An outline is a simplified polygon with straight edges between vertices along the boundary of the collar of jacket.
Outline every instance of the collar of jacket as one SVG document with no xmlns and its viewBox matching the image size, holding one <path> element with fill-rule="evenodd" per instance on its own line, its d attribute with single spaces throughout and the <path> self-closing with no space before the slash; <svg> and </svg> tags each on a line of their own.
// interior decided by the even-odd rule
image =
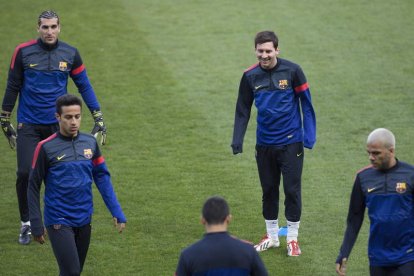
<svg viewBox="0 0 414 276">
<path fill-rule="evenodd" d="M 50 45 L 45 43 L 39 38 L 38 38 L 37 42 L 39 46 L 43 48 L 44 50 L 51 51 L 57 48 L 59 44 L 59 40 L 57 40 L 55 44 Z"/>
<path fill-rule="evenodd" d="M 74 141 L 78 140 L 79 136 L 80 136 L 80 132 L 78 130 L 78 134 L 76 136 L 72 137 L 65 136 L 58 131 L 57 134 L 58 137 L 63 140 L 70 141 Z"/>
</svg>

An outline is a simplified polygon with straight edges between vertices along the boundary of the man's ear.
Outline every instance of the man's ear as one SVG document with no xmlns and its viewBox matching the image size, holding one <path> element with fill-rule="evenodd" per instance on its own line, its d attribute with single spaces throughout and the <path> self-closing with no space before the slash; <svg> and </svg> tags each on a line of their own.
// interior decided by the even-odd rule
<svg viewBox="0 0 414 276">
<path fill-rule="evenodd" d="M 55 117 L 60 123 L 60 115 L 57 113 L 55 113 Z"/>
<path fill-rule="evenodd" d="M 228 225 L 230 223 L 232 219 L 232 215 L 230 214 L 226 217 L 225 221 Z"/>
<path fill-rule="evenodd" d="M 278 46 L 276 49 L 276 55 L 279 55 L 280 54 L 280 50 Z"/>
<path fill-rule="evenodd" d="M 207 223 L 207 221 L 203 218 L 205 217 L 201 217 L 200 222 L 202 225 L 206 225 Z"/>
</svg>

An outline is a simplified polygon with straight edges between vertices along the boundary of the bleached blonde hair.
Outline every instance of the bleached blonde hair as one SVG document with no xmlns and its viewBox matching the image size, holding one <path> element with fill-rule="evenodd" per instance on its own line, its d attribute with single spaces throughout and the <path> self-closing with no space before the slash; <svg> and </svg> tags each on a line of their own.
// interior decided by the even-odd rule
<svg viewBox="0 0 414 276">
<path fill-rule="evenodd" d="M 367 144 L 370 144 L 376 142 L 382 142 L 385 147 L 389 149 L 394 148 L 395 150 L 396 144 L 395 137 L 393 133 L 389 130 L 384 128 L 377 128 L 370 133 L 367 139 Z"/>
</svg>

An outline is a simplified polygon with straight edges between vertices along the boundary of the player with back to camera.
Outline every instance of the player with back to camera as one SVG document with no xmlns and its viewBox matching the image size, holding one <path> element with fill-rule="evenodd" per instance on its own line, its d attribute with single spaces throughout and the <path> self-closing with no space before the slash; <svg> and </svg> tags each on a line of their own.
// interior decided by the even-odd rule
<svg viewBox="0 0 414 276">
<path fill-rule="evenodd" d="M 301 196 L 301 179 L 304 157 L 304 148 L 312 149 L 316 141 L 316 121 L 309 88 L 306 78 L 300 66 L 285 59 L 279 58 L 279 39 L 273 31 L 264 31 L 256 34 L 254 42 L 256 56 L 259 62 L 246 70 L 241 78 L 235 114 L 232 148 L 234 154 L 243 153 L 243 141 L 249 120 L 253 101 L 257 109 L 256 159 L 262 191 L 262 213 L 265 220 L 266 234 L 256 246 L 257 251 L 263 251 L 273 247 L 280 247 L 279 234 L 279 189 L 281 177 L 283 175 L 283 187 L 285 195 L 285 215 L 287 222 L 287 256 L 299 256 L 301 252 L 298 241 L 298 234 L 302 209 Z"/>
<path fill-rule="evenodd" d="M 67 93 L 68 76 L 71 77 L 83 99 L 91 112 L 95 121 L 92 134 L 102 133 L 101 145 L 106 143 L 106 130 L 99 104 L 89 80 L 80 55 L 77 49 L 57 39 L 61 30 L 60 19 L 57 13 L 53 11 L 44 11 L 39 15 L 37 29 L 39 37 L 37 40 L 31 40 L 16 47 L 11 60 L 6 88 L 3 100 L 0 121 L 2 129 L 12 149 L 17 148 L 17 173 L 16 188 L 21 224 L 18 242 L 26 246 L 31 240 L 31 233 L 27 200 L 27 192 L 29 173 L 34 150 L 38 142 L 55 133 L 59 128 L 55 115 L 55 104 L 57 97 Z M 17 100 L 19 98 L 17 113 L 17 134 L 11 122 L 11 115 Z"/>
<path fill-rule="evenodd" d="M 80 275 L 86 258 L 91 236 L 91 222 L 93 210 L 92 187 L 92 181 L 95 183 L 107 207 L 110 211 L 118 231 L 122 232 L 125 227 L 126 219 L 113 189 L 109 172 L 96 140 L 92 135 L 79 132 L 81 120 L 82 101 L 77 96 L 66 94 L 58 98 L 56 105 L 56 117 L 59 122 L 59 131 L 39 143 L 35 149 L 29 181 L 28 196 L 30 219 L 34 240 L 41 244 L 45 243 L 45 225 L 60 271 L 60 275 Z M 43 224 L 40 206 L 40 193 L 42 181 L 45 185 L 44 198 L 44 222 Z"/>
<path fill-rule="evenodd" d="M 206 233 L 202 239 L 183 250 L 181 253 L 175 275 L 177 276 L 204 275 L 235 275 L 242 276 L 246 275 L 264 276 L 268 275 L 266 268 L 252 244 L 238 239 L 229 235 L 228 228 L 231 218 L 229 207 L 225 199 L 219 196 L 214 196 L 207 199 L 203 205 L 201 223 L 204 225 Z"/>
<path fill-rule="evenodd" d="M 371 276 L 414 276 L 414 166 L 399 160 L 395 156 L 395 138 L 393 133 L 387 129 L 379 128 L 371 132 L 367 139 L 366 148 L 371 165 L 360 170 L 356 175 L 351 195 L 347 220 L 347 225 L 342 245 L 336 261 L 336 271 L 338 275 L 345 276 L 348 259 L 363 222 L 366 207 L 370 221 L 370 230 L 368 248 L 369 267 Z"/>
</svg>

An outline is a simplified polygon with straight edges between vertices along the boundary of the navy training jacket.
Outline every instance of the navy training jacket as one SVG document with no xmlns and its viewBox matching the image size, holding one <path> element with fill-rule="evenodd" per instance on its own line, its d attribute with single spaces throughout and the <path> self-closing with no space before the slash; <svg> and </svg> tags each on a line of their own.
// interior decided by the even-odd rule
<svg viewBox="0 0 414 276">
<path fill-rule="evenodd" d="M 67 93 L 68 77 L 70 76 L 73 80 L 90 111 L 101 110 L 93 89 L 86 74 L 86 70 L 79 53 L 77 49 L 61 41 L 57 41 L 55 45 L 49 46 L 39 39 L 26 42 L 17 46 L 13 54 L 9 70 L 7 85 L 3 100 L 2 109 L 11 113 L 19 95 L 19 101 L 17 113 L 17 123 L 39 124 L 43 125 L 57 123 L 55 116 L 55 103 L 58 97 Z"/>
<path fill-rule="evenodd" d="M 100 151 L 96 140 L 92 135 L 79 132 L 75 138 L 66 137 L 57 132 L 37 145 L 34 155 L 29 179 L 28 200 L 32 233 L 37 236 L 43 234 L 43 226 L 40 208 L 40 191 L 42 180 L 45 184 L 44 205 L 44 226 L 59 224 L 75 227 L 79 227 L 90 223 L 93 211 L 92 182 L 95 183 L 106 205 L 113 217 L 117 218 L 120 223 L 127 221 L 118 202 L 111 182 L 110 175 Z"/>
<path fill-rule="evenodd" d="M 241 276 L 267 276 L 268 273 L 258 253 L 254 248 L 253 245 L 238 239 L 232 236 L 227 232 L 216 232 L 212 233 L 206 233 L 202 239 L 196 242 L 182 251 L 179 260 L 176 271 L 175 276 L 202 276 L 206 275 L 217 276 L 230 276 L 234 275 Z"/>
<path fill-rule="evenodd" d="M 370 221 L 370 232 L 368 246 L 368 255 L 371 266 L 393 266 L 403 264 L 410 261 L 414 261 L 414 166 L 397 160 L 397 164 L 393 167 L 385 171 L 376 169 L 371 166 L 364 168 L 357 173 L 352 192 L 347 220 L 347 226 L 343 242 L 336 262 L 339 263 L 344 257 L 348 257 L 355 242 L 363 221 L 365 209 L 368 208 L 368 214 Z"/>
<path fill-rule="evenodd" d="M 240 82 L 239 91 L 236 107 L 232 147 L 237 149 L 241 152 L 244 137 L 250 117 L 251 107 L 254 101 L 257 111 L 257 120 L 256 143 L 259 145 L 274 145 L 279 146 L 302 142 L 306 148 L 313 148 L 316 141 L 316 116 L 312 105 L 309 87 L 305 76 L 299 65 L 284 59 L 277 58 L 277 63 L 274 68 L 267 70 L 260 67 L 258 63 L 252 66 L 245 71 Z"/>
</svg>

